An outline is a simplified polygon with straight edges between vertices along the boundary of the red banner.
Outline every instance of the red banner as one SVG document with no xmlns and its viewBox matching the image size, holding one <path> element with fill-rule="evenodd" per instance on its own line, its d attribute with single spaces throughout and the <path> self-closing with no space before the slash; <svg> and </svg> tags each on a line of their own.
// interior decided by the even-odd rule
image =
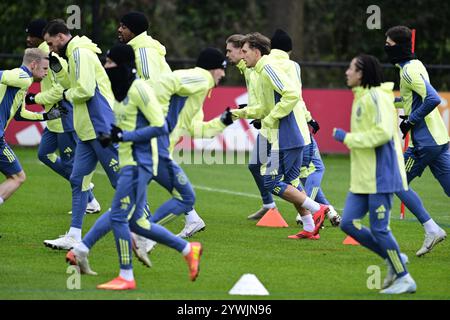
<svg viewBox="0 0 450 320">
<path fill-rule="evenodd" d="M 313 117 L 319 124 L 321 128 L 315 137 L 322 153 L 347 153 L 348 149 L 342 144 L 335 141 L 332 137 L 332 131 L 334 127 L 342 128 L 349 131 L 351 108 L 353 97 L 351 90 L 304 89 L 303 92 L 303 97 L 308 109 L 311 113 Z M 209 120 L 221 114 L 227 106 L 236 107 L 238 104 L 247 102 L 246 87 L 227 87 L 225 88 L 217 88 L 213 90 L 209 98 L 206 99 L 204 106 L 205 120 Z"/>
<path fill-rule="evenodd" d="M 308 109 L 320 125 L 321 129 L 315 136 L 322 153 L 348 153 L 348 149 L 344 145 L 333 140 L 332 131 L 334 126 L 349 131 L 351 108 L 353 97 L 352 90 L 303 89 L 303 97 Z M 239 120 L 230 126 L 219 136 L 213 139 L 185 139 L 179 146 L 185 148 L 225 150 L 234 150 L 243 151 L 252 149 L 258 131 L 245 120 Z M 245 87 L 220 87 L 212 90 L 210 94 L 205 100 L 204 109 L 205 120 L 209 120 L 218 116 L 228 107 L 235 108 L 238 104 L 247 103 L 247 93 Z M 36 145 L 40 142 L 40 135 L 46 124 L 37 122 L 16 122 L 12 120 L 5 135 L 9 144 Z M 450 128 L 450 108 L 448 104 L 450 93 L 441 93 L 442 102 L 439 108 L 447 128 Z M 39 92 L 39 84 L 33 84 L 29 92 Z M 43 110 L 38 106 L 27 106 L 30 110 L 37 111 Z"/>
</svg>

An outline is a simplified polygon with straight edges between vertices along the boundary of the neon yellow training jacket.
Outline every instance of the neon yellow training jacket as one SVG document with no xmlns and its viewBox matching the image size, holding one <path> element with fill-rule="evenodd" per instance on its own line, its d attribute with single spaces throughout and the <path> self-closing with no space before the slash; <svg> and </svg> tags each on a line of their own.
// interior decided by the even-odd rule
<svg viewBox="0 0 450 320">
<path fill-rule="evenodd" d="M 48 74 L 41 82 L 41 90 L 35 97 L 35 102 L 43 106 L 46 112 L 47 112 L 56 104 L 61 100 L 63 89 L 68 89 L 70 84 L 67 71 L 68 66 L 66 60 L 65 60 L 54 53 L 52 54 L 57 57 L 62 67 L 61 71 L 57 73 L 53 72 L 49 67 Z M 47 120 L 47 129 L 52 132 L 59 133 L 73 131 L 73 119 L 70 112 L 70 117 L 59 118 L 51 120 Z M 46 42 L 43 42 L 37 47 L 46 53 L 49 53 L 49 48 Z"/>
<path fill-rule="evenodd" d="M 259 99 L 258 104 L 242 109 L 233 111 L 233 114 L 239 117 L 244 118 L 262 119 L 262 128 L 260 133 L 265 136 L 272 145 L 272 149 L 276 149 L 285 150 L 295 148 L 302 147 L 311 143 L 306 119 L 304 103 L 301 97 L 301 82 L 298 64 L 290 60 L 286 52 L 274 49 L 270 56 L 264 55 L 257 63 L 254 69 L 258 76 L 257 82 L 255 88 L 256 94 Z"/>
<path fill-rule="evenodd" d="M 170 73 L 171 70 L 165 59 L 166 51 L 165 47 L 158 41 L 154 39 L 145 32 L 143 32 L 128 42 L 128 43 L 133 49 L 135 53 L 137 72 L 140 78 L 146 80 L 153 88 L 163 74 Z"/>
<path fill-rule="evenodd" d="M 73 105 L 73 118 L 75 130 L 80 140 L 85 141 L 95 139 L 98 133 L 103 132 L 109 132 L 111 124 L 115 122 L 112 107 L 114 103 L 114 98 L 109 79 L 97 55 L 102 51 L 89 38 L 76 36 L 67 44 L 66 55 L 68 59 L 68 70 L 70 83 L 70 87 L 66 92 L 66 97 Z"/>
<path fill-rule="evenodd" d="M 188 135 L 195 138 L 210 138 L 223 131 L 226 126 L 217 118 L 206 122 L 204 121 L 203 104 L 206 97 L 215 84 L 212 76 L 210 72 L 202 68 L 196 67 L 197 68 L 177 70 L 162 77 L 155 90 L 158 99 L 163 109 L 169 129 L 170 137 L 170 145 L 169 150 L 171 154 L 175 146 L 183 135 Z"/>
<path fill-rule="evenodd" d="M 43 114 L 28 111 L 25 107 L 24 99 L 27 91 L 33 82 L 32 72 L 27 67 L 22 65 L 21 67 L 10 70 L 0 70 L 0 137 L 3 137 L 7 127 L 12 118 L 17 117 L 33 121 L 43 121 Z"/>
<path fill-rule="evenodd" d="M 351 131 L 345 135 L 344 144 L 350 149 L 351 171 L 350 192 L 355 193 L 367 194 L 384 193 L 392 193 L 408 189 L 401 145 L 398 130 L 397 114 L 394 106 L 393 83 L 384 83 L 378 87 L 367 88 L 357 87 L 353 89 L 354 95 L 351 117 Z"/>
<path fill-rule="evenodd" d="M 404 109 L 405 115 L 409 115 L 409 119 L 414 125 L 411 130 L 411 135 L 410 146 L 420 147 L 442 145 L 448 143 L 449 137 L 447 129 L 437 107 L 440 103 L 440 97 L 430 83 L 428 72 L 420 60 L 414 59 L 401 64 L 396 65 L 400 70 L 400 87 L 401 101 L 396 103 L 396 107 Z"/>
</svg>

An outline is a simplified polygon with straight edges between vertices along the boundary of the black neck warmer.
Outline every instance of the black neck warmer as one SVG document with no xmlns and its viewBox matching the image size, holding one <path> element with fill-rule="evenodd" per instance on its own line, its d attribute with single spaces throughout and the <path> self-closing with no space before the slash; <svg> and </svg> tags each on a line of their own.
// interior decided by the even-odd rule
<svg viewBox="0 0 450 320">
<path fill-rule="evenodd" d="M 67 52 L 67 48 L 69 44 L 72 40 L 75 37 L 71 37 L 67 43 L 62 47 L 61 52 L 58 53 L 59 56 L 67 61 L 68 61 Z"/>
<path fill-rule="evenodd" d="M 387 54 L 390 62 L 395 65 L 395 64 L 400 63 L 414 59 L 415 59 L 415 55 L 411 50 L 411 42 L 406 42 L 408 43 L 403 43 L 397 44 L 393 46 L 385 46 L 385 51 Z"/>
<path fill-rule="evenodd" d="M 110 80 L 112 89 L 114 95 L 116 100 L 120 102 L 124 100 L 127 95 L 129 89 L 133 82 L 136 78 L 136 70 L 128 67 L 124 65 L 120 65 L 115 67 L 105 69 Z"/>
</svg>

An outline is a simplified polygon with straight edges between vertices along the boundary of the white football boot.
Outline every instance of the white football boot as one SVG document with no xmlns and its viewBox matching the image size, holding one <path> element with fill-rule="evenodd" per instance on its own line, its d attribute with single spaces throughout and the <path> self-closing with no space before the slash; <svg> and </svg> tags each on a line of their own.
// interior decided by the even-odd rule
<svg viewBox="0 0 450 320">
<path fill-rule="evenodd" d="M 337 212 L 332 205 L 329 205 L 329 210 L 327 213 L 327 217 L 333 227 L 337 227 L 339 226 L 341 221 L 341 217 Z"/>
<path fill-rule="evenodd" d="M 86 210 L 86 214 L 95 214 L 100 212 L 101 211 L 101 207 L 99 203 L 96 199 L 95 196 L 92 201 L 87 204 Z"/>
<path fill-rule="evenodd" d="M 88 203 L 86 209 L 85 214 L 95 214 L 100 212 L 101 211 L 101 207 L 99 203 L 96 199 L 95 196 L 92 201 Z M 93 183 L 90 183 L 89 187 L 92 192 L 94 188 L 95 187 Z M 68 214 L 71 215 L 73 211 L 69 211 Z"/>
<path fill-rule="evenodd" d="M 149 253 L 153 250 L 157 243 L 154 241 L 134 233 L 130 233 L 132 234 L 132 245 L 133 251 L 138 259 L 139 260 L 146 266 L 150 268 L 152 264 L 148 256 Z"/>
<path fill-rule="evenodd" d="M 181 238 L 188 238 L 192 236 L 196 233 L 204 230 L 206 226 L 204 222 L 200 217 L 199 219 L 195 221 L 190 223 L 186 222 L 186 224 L 184 228 L 177 236 Z"/>
<path fill-rule="evenodd" d="M 247 217 L 247 219 L 252 220 L 258 220 L 264 216 L 264 215 L 271 209 L 262 207 L 259 210 L 252 214 Z"/>
<path fill-rule="evenodd" d="M 382 289 L 384 289 L 388 287 L 394 282 L 396 278 L 396 274 L 393 267 L 392 267 L 390 262 L 386 259 L 385 261 L 387 265 L 387 274 L 383 282 Z M 405 264 L 409 263 L 409 259 L 407 255 L 403 253 L 400 253 L 400 256 L 403 263 Z"/>
<path fill-rule="evenodd" d="M 296 222 L 298 226 L 302 226 L 303 224 L 303 223 L 301 219 L 301 215 L 298 213 L 297 212 L 296 221 Z"/>
<path fill-rule="evenodd" d="M 411 293 L 415 293 L 417 288 L 416 284 L 412 277 L 411 277 L 409 273 L 404 276 L 400 278 L 395 279 L 393 283 L 387 288 L 383 290 L 380 291 L 380 293 L 385 294 L 394 294 Z"/>
<path fill-rule="evenodd" d="M 426 233 L 425 235 L 425 239 L 422 246 L 416 253 L 417 256 L 420 257 L 428 253 L 433 249 L 435 245 L 441 242 L 445 239 L 447 235 L 445 231 L 441 227 L 437 233 Z"/>
<path fill-rule="evenodd" d="M 80 243 L 74 237 L 70 236 L 66 233 L 67 234 L 63 235 L 56 239 L 52 240 L 44 240 L 44 245 L 53 249 L 64 250 L 68 250 L 72 248 L 77 244 Z"/>
<path fill-rule="evenodd" d="M 330 222 L 333 227 L 337 227 L 339 226 L 341 221 L 341 217 L 337 212 L 332 205 L 329 205 L 329 210 L 326 214 L 326 215 Z M 301 217 L 299 213 L 297 213 L 296 220 L 296 222 L 298 226 L 302 226 L 303 224 Z"/>
<path fill-rule="evenodd" d="M 66 262 L 67 262 L 72 265 L 76 265 L 80 268 L 80 272 L 83 274 L 92 275 L 97 275 L 97 272 L 93 271 L 90 267 L 87 257 L 87 253 L 82 252 L 78 250 L 72 249 L 67 253 L 66 258 Z"/>
</svg>

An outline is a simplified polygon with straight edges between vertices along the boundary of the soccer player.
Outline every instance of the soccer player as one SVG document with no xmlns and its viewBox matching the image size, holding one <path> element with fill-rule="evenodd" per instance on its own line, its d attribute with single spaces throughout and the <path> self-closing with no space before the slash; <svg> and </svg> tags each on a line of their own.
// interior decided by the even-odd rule
<svg viewBox="0 0 450 320">
<path fill-rule="evenodd" d="M 332 225 L 335 226 L 339 224 L 340 218 L 333 206 L 331 206 L 320 188 L 320 184 L 324 173 L 324 167 L 317 144 L 312 134 L 308 134 L 312 142 L 303 148 L 299 180 L 298 182 L 297 179 L 291 182 L 295 185 L 299 184 L 299 189 L 305 191 L 307 196 L 321 204 L 327 205 L 329 210 L 325 214 L 330 220 Z M 271 39 L 271 50 L 269 57 L 275 59 L 288 65 L 291 64 L 291 78 L 296 80 L 298 86 L 302 89 L 301 74 L 301 68 L 297 62 L 290 60 L 289 56 L 292 52 L 292 41 L 289 35 L 281 29 L 277 29 Z M 312 129 L 313 135 L 319 131 L 320 127 L 317 121 L 312 118 L 311 114 L 307 109 L 302 98 L 301 103 L 306 121 Z M 301 213 L 298 213 L 296 219 L 298 225 L 303 225 Z M 295 239 L 296 235 L 289 237 Z M 292 73 L 293 69 L 297 72 Z"/>
<path fill-rule="evenodd" d="M 339 225 L 340 217 L 325 197 L 320 187 L 321 182 L 325 170 L 316 141 L 314 140 L 313 135 L 309 134 L 312 142 L 306 146 L 303 151 L 302 166 L 300 170 L 300 180 L 307 195 L 312 199 L 318 202 L 329 206 L 329 210 L 327 216 L 333 226 Z M 277 29 L 271 39 L 271 51 L 268 57 L 272 57 L 287 64 L 289 63 L 292 65 L 291 70 L 296 70 L 295 77 L 301 89 L 302 86 L 301 77 L 301 69 L 299 64 L 289 58 L 292 51 L 292 41 L 289 35 L 281 29 Z M 308 124 L 312 129 L 314 135 L 319 131 L 320 127 L 317 121 L 313 119 L 310 112 L 307 110 L 305 102 L 302 100 L 301 104 Z M 299 213 L 296 218 L 301 222 L 301 217 Z"/>
<path fill-rule="evenodd" d="M 416 59 L 411 50 L 412 46 L 412 33 L 410 29 L 404 26 L 397 26 L 389 29 L 386 33 L 387 38 L 385 48 L 391 62 L 399 68 L 400 74 L 400 91 L 401 97 L 397 100 L 396 107 L 404 109 L 405 116 L 400 117 L 404 120 L 400 123 L 400 128 L 405 137 L 409 131 L 411 135 L 410 144 L 404 155 L 408 184 L 415 178 L 422 175 L 427 166 L 439 182 L 447 195 L 450 196 L 450 164 L 449 139 L 448 132 L 437 107 L 440 103 L 440 97 L 431 84 L 427 71 L 421 61 Z M 420 257 L 431 251 L 434 246 L 446 238 L 446 232 L 436 224 L 424 207 L 420 198 L 410 187 L 409 190 L 397 192 L 396 194 L 421 223 L 425 230 L 425 239 L 422 246 L 415 254 Z"/>
<path fill-rule="evenodd" d="M 125 43 L 133 47 L 136 58 L 137 73 L 140 78 L 146 80 L 148 84 L 154 88 L 162 75 L 171 72 L 171 70 L 165 59 L 166 51 L 165 47 L 158 41 L 154 39 L 146 33 L 149 27 L 149 22 L 143 13 L 139 12 L 129 12 L 122 17 L 117 31 L 118 33 L 118 38 L 121 43 Z"/>
<path fill-rule="evenodd" d="M 38 159 L 69 182 L 73 166 L 73 160 L 76 147 L 77 139 L 73 126 L 72 105 L 66 101 L 60 100 L 64 85 L 68 88 L 67 67 L 67 62 L 53 53 L 51 58 L 55 63 L 50 64 L 49 73 L 41 82 L 41 89 L 39 94 L 28 93 L 24 101 L 28 104 L 38 104 L 43 105 L 46 111 L 50 110 L 54 105 L 60 103 L 68 110 L 68 113 L 60 118 L 48 121 L 43 133 L 38 151 Z M 30 22 L 26 29 L 27 36 L 26 41 L 29 48 L 38 48 L 49 54 L 48 44 L 44 41 L 42 33 L 47 23 L 44 19 L 38 19 Z M 94 196 L 92 190 L 89 190 L 89 195 L 86 213 L 97 213 L 101 210 L 100 205 Z M 55 72 L 50 69 L 55 64 L 62 67 L 61 72 Z M 59 149 L 59 155 L 55 153 Z"/>
<path fill-rule="evenodd" d="M 210 138 L 221 132 L 229 125 L 233 123 L 231 112 L 227 109 L 220 117 L 204 122 L 203 103 L 210 90 L 217 86 L 224 75 L 226 64 L 225 57 L 217 48 L 206 48 L 199 53 L 195 68 L 178 70 L 163 76 L 155 89 L 159 101 L 164 111 L 169 131 L 169 139 L 163 136 L 158 139 L 159 151 L 159 163 L 158 174 L 154 179 L 174 196 L 158 208 L 149 220 L 154 223 L 165 223 L 172 218 L 184 213 L 186 218 L 186 225 L 178 236 L 184 238 L 190 237 L 205 228 L 205 223 L 193 207 L 195 200 L 195 194 L 191 184 L 184 172 L 172 158 L 172 154 L 175 146 L 183 135 L 187 135 L 197 138 Z M 144 248 L 147 253 L 153 249 L 155 242 L 146 241 L 144 244 L 139 241 L 137 245 L 138 250 Z M 143 252 L 138 256 L 145 256 Z"/>
<path fill-rule="evenodd" d="M 110 181 L 111 185 L 115 188 L 117 180 L 118 164 L 118 156 L 116 147 L 111 145 L 106 148 L 102 147 L 96 138 L 101 133 L 109 132 L 111 125 L 115 121 L 112 107 L 114 100 L 109 79 L 98 57 L 101 50 L 86 36 L 72 36 L 66 24 L 61 20 L 52 20 L 45 28 L 43 33 L 50 50 L 68 61 L 68 75 L 70 83 L 70 88 L 63 91 L 62 98 L 73 104 L 73 119 L 75 132 L 80 140 L 77 144 L 72 172 L 70 178 L 72 190 L 72 219 L 70 228 L 67 234 L 54 240 L 45 240 L 44 244 L 50 248 L 68 250 L 81 240 L 82 224 L 87 205 L 91 179 L 95 171 L 98 161 L 102 165 Z"/>
<path fill-rule="evenodd" d="M 251 107 L 258 104 L 259 99 L 256 93 L 256 89 L 258 73 L 254 72 L 254 68 L 247 68 L 243 57 L 241 41 L 246 37 L 241 34 L 235 34 L 228 37 L 226 41 L 226 56 L 229 62 L 237 67 L 241 73 L 245 78 L 248 95 L 248 102 L 246 107 Z M 261 168 L 262 164 L 267 162 L 267 152 L 260 152 L 258 146 L 263 145 L 269 145 L 266 143 L 262 143 L 261 140 L 267 139 L 263 136 L 259 132 L 256 139 L 256 145 L 252 151 L 248 167 L 260 192 L 263 204 L 261 208 L 247 217 L 248 219 L 257 220 L 266 214 L 270 209 L 277 210 L 277 208 L 272 196 L 271 192 L 265 189 L 263 177 L 261 174 Z M 255 120 L 251 122 L 255 125 Z"/>
<path fill-rule="evenodd" d="M 41 50 L 37 48 L 25 49 L 22 66 L 11 70 L 0 70 L 0 171 L 5 175 L 6 180 L 0 184 L 0 206 L 5 201 L 25 182 L 26 176 L 16 156 L 5 140 L 4 134 L 10 121 L 14 118 L 17 120 L 42 121 L 55 119 L 61 116 L 62 112 L 68 112 L 61 107 L 57 106 L 42 114 L 31 112 L 25 109 L 24 104 L 24 99 L 28 89 L 34 81 L 39 82 L 47 76 L 49 63 L 47 55 Z"/>
<path fill-rule="evenodd" d="M 388 267 L 388 273 L 383 285 L 383 289 L 380 293 L 389 294 L 412 293 L 416 291 L 416 285 L 406 268 L 407 256 L 401 253 L 398 245 L 389 228 L 390 212 L 392 205 L 393 193 L 407 189 L 406 173 L 402 157 L 400 140 L 397 134 L 397 121 L 393 93 L 393 83 L 383 83 L 381 66 L 375 57 L 367 55 L 360 55 L 353 59 L 346 73 L 347 85 L 352 88 L 354 95 L 351 118 L 351 132 L 346 132 L 341 129 L 334 129 L 333 134 L 334 139 L 343 143 L 350 149 L 351 171 L 350 191 L 347 196 L 340 229 L 358 241 L 364 246 L 386 260 Z M 370 229 L 362 226 L 361 221 L 369 210 Z"/>
<path fill-rule="evenodd" d="M 135 54 L 137 74 L 140 78 L 145 80 L 153 89 L 163 74 L 171 73 L 171 70 L 165 59 L 166 51 L 165 47 L 159 42 L 147 34 L 149 23 L 146 17 L 142 12 L 132 12 L 125 14 L 120 20 L 119 26 L 117 30 L 119 42 L 129 44 L 133 49 Z M 134 249 L 142 252 L 142 256 L 147 256 L 146 252 L 151 251 L 156 242 L 149 241 L 145 238 L 135 234 L 132 235 L 135 241 Z M 149 214 L 150 211 L 146 209 L 144 214 Z M 149 260 L 144 264 L 149 265 Z"/>
<path fill-rule="evenodd" d="M 155 89 L 158 98 L 163 108 L 169 130 L 169 141 L 159 141 L 163 145 L 167 145 L 170 154 L 161 153 L 165 161 L 171 163 L 164 167 L 175 167 L 154 179 L 173 194 L 174 198 L 165 203 L 156 211 L 151 219 L 152 222 L 157 222 L 171 214 L 178 215 L 185 212 L 186 222 L 185 228 L 177 235 L 186 238 L 205 228 L 205 224 L 192 206 L 195 199 L 190 183 L 182 170 L 171 159 L 175 146 L 184 134 L 196 138 L 211 138 L 223 131 L 228 125 L 232 124 L 230 111 L 225 111 L 222 116 L 208 121 L 204 121 L 203 102 L 210 91 L 216 86 L 225 75 L 226 64 L 225 57 L 217 48 L 206 48 L 199 53 L 195 68 L 178 70 L 163 76 Z"/>
<path fill-rule="evenodd" d="M 152 88 L 142 79 L 136 78 L 135 59 L 132 47 L 124 44 L 115 45 L 108 53 L 105 67 L 111 82 L 116 101 L 114 107 L 117 123 L 112 128 L 110 134 L 98 137 L 104 147 L 112 142 L 119 142 L 119 156 L 120 170 L 117 188 L 110 210 L 100 217 L 81 243 L 75 246 L 67 255 L 67 261 L 74 265 L 79 265 L 83 273 L 96 274 L 89 267 L 87 256 L 93 245 L 109 230 L 113 229 L 117 250 L 119 254 L 120 270 L 119 276 L 111 281 L 96 287 L 100 289 L 113 290 L 124 290 L 136 288 L 132 267 L 130 229 L 137 234 L 161 242 L 183 254 L 188 264 L 190 272 L 190 278 L 193 282 L 198 275 L 200 258 L 202 253 L 202 247 L 200 243 L 189 243 L 183 239 L 177 237 L 160 225 L 150 223 L 144 215 L 147 195 L 146 191 L 148 185 L 154 176 L 158 174 L 158 157 L 151 157 L 158 153 L 156 138 L 162 135 L 167 135 L 167 125 L 161 108 L 155 96 Z"/>
<path fill-rule="evenodd" d="M 244 108 L 232 111 L 234 118 L 244 118 L 261 119 L 261 132 L 270 143 L 268 163 L 261 168 L 264 173 L 264 186 L 274 194 L 293 204 L 297 211 L 301 214 L 304 225 L 304 230 L 291 237 L 297 239 L 319 239 L 318 233 L 329 208 L 314 201 L 292 184 L 299 177 L 303 148 L 310 143 L 309 132 L 302 104 L 299 80 L 293 81 L 292 75 L 297 73 L 290 62 L 280 61 L 269 56 L 270 48 L 270 39 L 258 33 L 253 33 L 247 35 L 242 41 L 243 45 L 242 49 L 246 66 L 252 68 L 258 73 L 257 94 L 261 99 L 258 106 Z M 307 210 L 314 213 L 314 220 L 311 214 Z"/>
</svg>

